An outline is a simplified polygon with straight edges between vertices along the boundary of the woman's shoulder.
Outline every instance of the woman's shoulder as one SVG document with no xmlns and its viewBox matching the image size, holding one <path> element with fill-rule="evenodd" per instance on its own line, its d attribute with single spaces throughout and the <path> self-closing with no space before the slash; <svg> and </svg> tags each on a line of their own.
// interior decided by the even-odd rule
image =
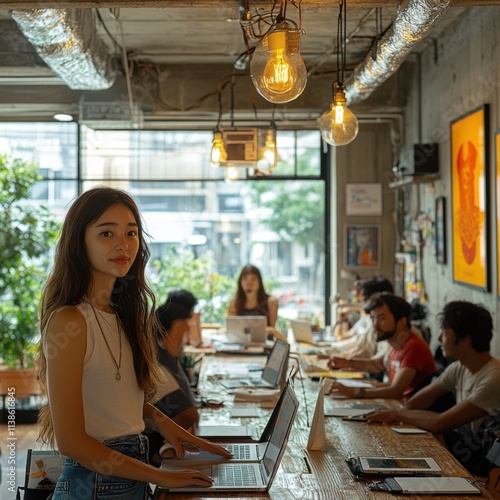
<svg viewBox="0 0 500 500">
<path fill-rule="evenodd" d="M 86 320 L 84 314 L 79 305 L 66 305 L 68 306 L 63 306 L 55 310 L 52 314 L 47 324 L 48 330 L 55 329 L 60 330 L 62 326 L 65 330 L 74 326 L 81 327 L 86 324 Z"/>
<path fill-rule="evenodd" d="M 278 299 L 275 297 L 271 295 L 269 295 L 267 300 L 269 305 L 273 305 L 277 306 L 278 304 Z"/>
</svg>

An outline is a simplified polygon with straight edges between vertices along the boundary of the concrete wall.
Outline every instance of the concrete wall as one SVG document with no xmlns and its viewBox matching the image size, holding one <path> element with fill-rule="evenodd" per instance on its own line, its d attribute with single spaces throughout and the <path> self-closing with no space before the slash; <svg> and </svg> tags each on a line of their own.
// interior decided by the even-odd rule
<svg viewBox="0 0 500 500">
<path fill-rule="evenodd" d="M 437 54 L 431 44 L 421 56 L 420 93 L 418 70 L 409 93 L 409 103 L 405 113 L 405 140 L 407 144 L 430 141 L 439 143 L 440 179 L 433 183 L 419 185 L 410 192 L 410 213 L 414 218 L 420 212 L 428 213 L 434 221 L 436 196 L 446 196 L 447 264 L 437 264 L 434 245 L 423 249 L 424 282 L 428 297 L 434 347 L 437 343 L 439 332 L 436 316 L 446 302 L 460 299 L 484 304 L 494 316 L 495 328 L 499 328 L 497 317 L 499 311 L 497 273 L 496 243 L 497 225 L 495 211 L 495 177 L 495 157 L 494 136 L 500 125 L 500 7 L 480 7 L 468 9 L 437 41 Z M 490 145 L 488 153 L 490 181 L 487 189 L 489 197 L 490 233 L 489 237 L 491 256 L 490 274 L 491 278 L 491 290 L 486 293 L 453 282 L 451 246 L 452 242 L 451 225 L 451 175 L 450 122 L 485 103 L 490 104 L 490 126 L 489 133 Z M 492 345 L 492 354 L 500 356 L 500 334 L 496 331 Z"/>
</svg>

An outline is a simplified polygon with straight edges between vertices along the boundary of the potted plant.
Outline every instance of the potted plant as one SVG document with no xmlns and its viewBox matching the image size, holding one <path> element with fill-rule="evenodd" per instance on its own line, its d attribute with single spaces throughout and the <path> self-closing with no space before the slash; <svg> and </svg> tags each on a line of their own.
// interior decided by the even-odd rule
<svg viewBox="0 0 500 500">
<path fill-rule="evenodd" d="M 35 205 L 28 201 L 30 189 L 40 178 L 36 165 L 0 154 L 0 210 L 2 214 L 2 222 L 0 226 L 0 394 L 6 394 L 8 388 L 15 388 L 15 398 L 22 398 L 37 392 L 36 371 L 34 367 L 34 357 L 39 336 L 38 321 L 38 306 L 42 285 L 46 275 L 47 256 L 58 233 L 59 224 L 45 207 Z"/>
</svg>

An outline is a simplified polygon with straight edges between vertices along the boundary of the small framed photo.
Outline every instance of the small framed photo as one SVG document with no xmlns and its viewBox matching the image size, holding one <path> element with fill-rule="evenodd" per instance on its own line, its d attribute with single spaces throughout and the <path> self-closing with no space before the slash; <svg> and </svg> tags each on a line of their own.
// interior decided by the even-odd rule
<svg viewBox="0 0 500 500">
<path fill-rule="evenodd" d="M 369 216 L 380 216 L 383 214 L 382 195 L 382 183 L 357 183 L 355 184 L 346 184 L 346 201 L 345 210 L 347 216 L 354 216 L 358 215 Z"/>
<path fill-rule="evenodd" d="M 446 231 L 446 210 L 445 197 L 441 196 L 436 199 L 435 208 L 435 231 L 436 253 L 436 257 L 437 263 L 446 264 L 447 260 Z"/>
<path fill-rule="evenodd" d="M 380 225 L 349 224 L 345 226 L 344 248 L 346 268 L 377 268 L 381 266 L 380 253 Z"/>
</svg>

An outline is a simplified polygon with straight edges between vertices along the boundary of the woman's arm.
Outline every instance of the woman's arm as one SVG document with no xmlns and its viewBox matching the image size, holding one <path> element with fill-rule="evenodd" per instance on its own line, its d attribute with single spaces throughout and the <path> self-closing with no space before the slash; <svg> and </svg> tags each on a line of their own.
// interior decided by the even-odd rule
<svg viewBox="0 0 500 500">
<path fill-rule="evenodd" d="M 275 297 L 269 296 L 268 299 L 268 307 L 269 321 L 269 325 L 267 326 L 275 327 L 276 325 L 278 314 L 278 301 Z"/>
<path fill-rule="evenodd" d="M 67 307 L 55 313 L 50 320 L 44 341 L 47 365 L 48 397 L 54 426 L 55 436 L 60 452 L 78 462 L 85 467 L 98 473 L 154 483 L 164 487 L 190 485 L 209 486 L 212 480 L 203 474 L 193 471 L 184 471 L 174 474 L 163 471 L 115 451 L 88 435 L 85 431 L 84 411 L 82 395 L 82 381 L 87 332 L 85 319 L 75 307 Z"/>
</svg>

